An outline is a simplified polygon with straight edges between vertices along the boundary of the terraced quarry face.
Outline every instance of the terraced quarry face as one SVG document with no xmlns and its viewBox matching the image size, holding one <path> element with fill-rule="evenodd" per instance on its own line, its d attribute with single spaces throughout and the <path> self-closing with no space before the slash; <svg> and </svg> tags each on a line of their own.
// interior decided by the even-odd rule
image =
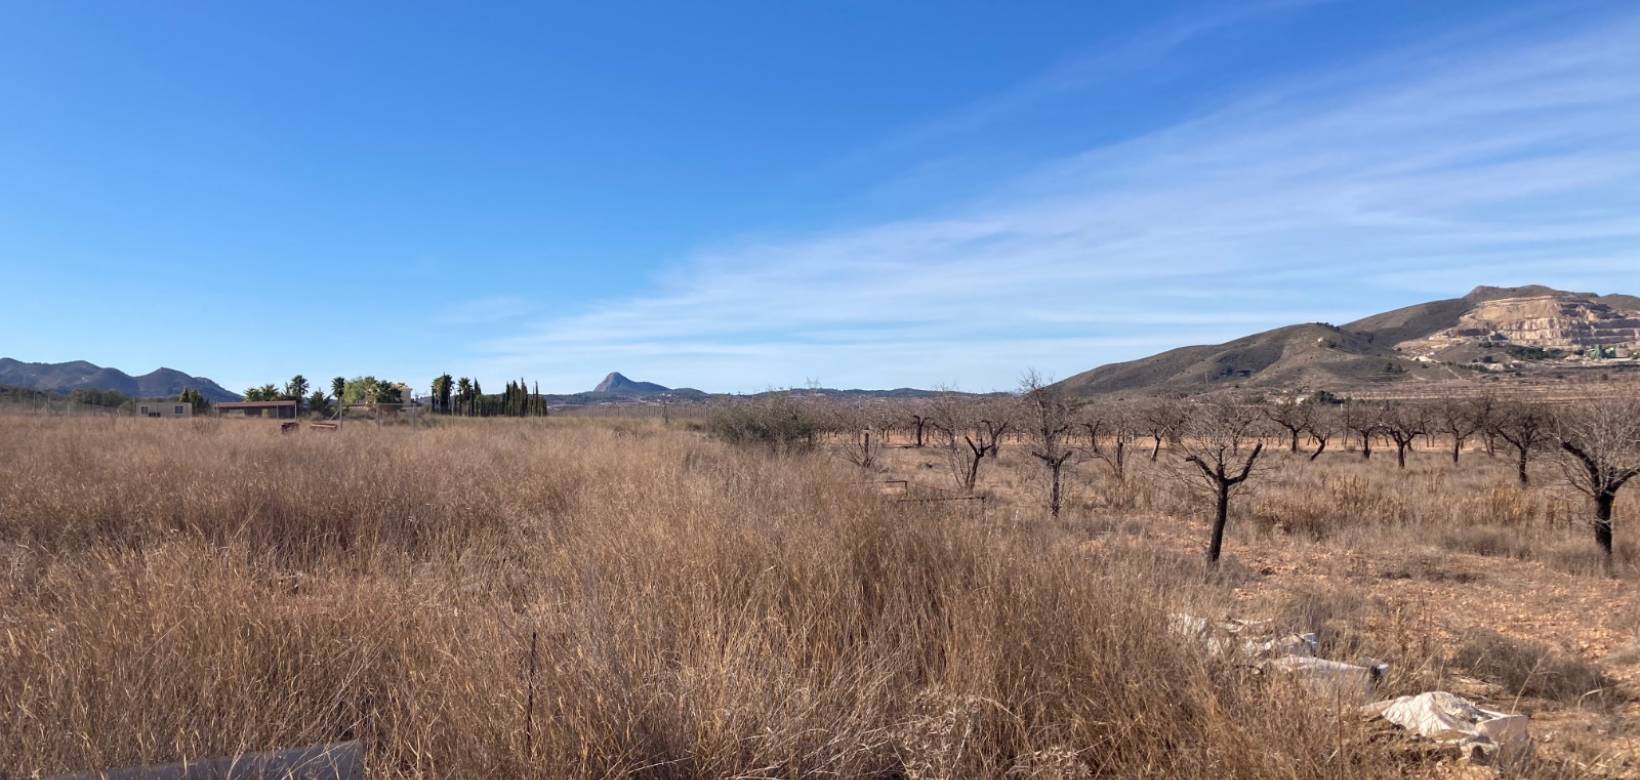
<svg viewBox="0 0 1640 780">
<path fill-rule="evenodd" d="M 1454 346 L 1484 344 L 1506 344 L 1564 351 L 1575 355 L 1596 347 L 1615 348 L 1621 356 L 1640 351 L 1640 312 L 1615 308 L 1607 304 L 1571 296 L 1544 295 L 1529 297 L 1504 298 L 1482 302 L 1460 317 L 1457 325 L 1424 338 L 1404 342 L 1398 346 L 1404 351 L 1416 355 L 1428 355 Z"/>
</svg>

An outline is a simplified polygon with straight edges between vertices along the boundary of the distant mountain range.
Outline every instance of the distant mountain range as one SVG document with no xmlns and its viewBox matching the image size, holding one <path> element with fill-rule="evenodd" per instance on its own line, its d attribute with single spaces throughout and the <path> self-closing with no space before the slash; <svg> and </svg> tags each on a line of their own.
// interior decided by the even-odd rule
<svg viewBox="0 0 1640 780">
<path fill-rule="evenodd" d="M 1535 285 L 1515 288 L 1478 287 L 1462 298 L 1434 301 L 1378 314 L 1340 326 L 1318 323 L 1287 326 L 1216 345 L 1183 347 L 1138 360 L 1105 365 L 1066 379 L 1060 385 L 1081 395 L 1179 393 L 1200 393 L 1224 387 L 1342 389 L 1397 382 L 1436 382 L 1582 366 L 1640 368 L 1640 297 L 1570 292 Z"/>
<path fill-rule="evenodd" d="M 735 394 L 705 392 L 694 388 L 672 388 L 652 382 L 635 381 L 618 372 L 611 372 L 592 391 L 577 393 L 545 396 L 551 405 L 571 407 L 632 404 L 655 404 L 669 402 L 698 402 L 730 397 Z M 755 397 L 774 392 L 794 392 L 801 395 L 839 399 L 911 399 L 928 398 L 945 394 L 949 391 L 926 390 L 907 388 L 879 390 L 818 388 L 801 388 L 789 391 L 768 391 L 750 394 Z"/>
<path fill-rule="evenodd" d="M 78 389 L 94 389 L 115 391 L 134 398 L 169 398 L 177 396 L 185 389 L 195 389 L 211 402 L 238 400 L 239 396 L 223 388 L 208 378 L 196 377 L 168 368 L 163 368 L 135 377 L 117 369 L 98 366 L 85 361 L 58 363 L 31 363 L 0 357 L 0 384 L 51 393 L 66 394 Z"/>
<path fill-rule="evenodd" d="M 1570 292 L 1534 285 L 1514 288 L 1478 287 L 1462 298 L 1433 301 L 1378 314 L 1339 326 L 1323 323 L 1290 325 L 1216 345 L 1182 347 L 1142 359 L 1105 365 L 1067 378 L 1058 385 L 1080 395 L 1196 394 L 1224 388 L 1328 390 L 1345 393 L 1368 386 L 1484 380 L 1504 381 L 1515 376 L 1552 376 L 1582 368 L 1598 368 L 1600 373 L 1631 368 L 1640 376 L 1640 296 Z M 51 364 L 0 358 L 0 385 L 61 394 L 84 388 L 111 390 L 133 397 L 170 398 L 190 387 L 212 402 L 239 400 L 239 396 L 207 379 L 164 368 L 137 377 L 82 361 Z M 703 401 L 722 396 L 691 388 L 673 388 L 611 372 L 589 392 L 545 396 L 556 407 Z M 810 388 L 797 393 L 834 398 L 916 399 L 937 396 L 941 391 L 912 389 L 874 390 Z"/>
</svg>

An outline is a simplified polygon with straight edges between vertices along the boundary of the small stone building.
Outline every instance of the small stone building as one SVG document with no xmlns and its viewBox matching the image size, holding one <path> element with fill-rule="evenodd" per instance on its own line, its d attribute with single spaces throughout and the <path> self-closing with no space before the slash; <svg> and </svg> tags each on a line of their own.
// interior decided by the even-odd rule
<svg viewBox="0 0 1640 780">
<path fill-rule="evenodd" d="M 162 418 L 184 418 L 193 416 L 193 409 L 191 403 L 172 400 L 163 401 L 136 401 L 136 413 L 137 417 Z"/>
<path fill-rule="evenodd" d="M 214 405 L 213 410 L 218 417 L 248 418 L 294 419 L 298 416 L 297 400 L 276 400 L 267 401 L 223 402 Z"/>
</svg>

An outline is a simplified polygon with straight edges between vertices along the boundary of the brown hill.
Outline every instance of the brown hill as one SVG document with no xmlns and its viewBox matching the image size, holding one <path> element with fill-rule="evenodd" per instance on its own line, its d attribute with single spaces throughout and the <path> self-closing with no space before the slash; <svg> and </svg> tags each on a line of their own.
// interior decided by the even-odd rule
<svg viewBox="0 0 1640 780">
<path fill-rule="evenodd" d="M 1393 381 L 1416 369 L 1419 364 L 1407 360 L 1363 334 L 1355 333 L 1330 325 L 1317 323 L 1284 327 L 1217 345 L 1184 347 L 1142 359 L 1103 366 L 1065 379 L 1062 385 L 1083 395 L 1134 393 L 1192 394 L 1228 385 L 1251 387 L 1347 384 Z"/>
<path fill-rule="evenodd" d="M 1078 394 L 1194 394 L 1224 387 L 1344 389 L 1412 380 L 1434 381 L 1459 376 L 1456 367 L 1490 372 L 1518 366 L 1519 360 L 1577 360 L 1593 350 L 1599 358 L 1630 359 L 1640 352 L 1640 297 L 1567 292 L 1537 285 L 1513 288 L 1478 287 L 1462 298 L 1434 301 L 1385 312 L 1340 326 L 1317 323 L 1284 327 L 1216 345 L 1184 347 L 1142 359 L 1102 366 L 1066 379 L 1060 384 Z"/>
</svg>

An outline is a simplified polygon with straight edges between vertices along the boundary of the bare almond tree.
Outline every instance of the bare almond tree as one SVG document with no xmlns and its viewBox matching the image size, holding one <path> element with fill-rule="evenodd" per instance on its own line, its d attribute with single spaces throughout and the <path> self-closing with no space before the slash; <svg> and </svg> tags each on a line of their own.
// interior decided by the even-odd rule
<svg viewBox="0 0 1640 780">
<path fill-rule="evenodd" d="M 1146 430 L 1153 439 L 1153 448 L 1149 459 L 1153 462 L 1158 459 L 1161 446 L 1166 439 L 1171 438 L 1185 421 L 1183 405 L 1176 399 L 1154 399 L 1144 405 L 1139 415 Z"/>
<path fill-rule="evenodd" d="M 912 430 L 914 437 L 914 448 L 923 448 L 925 444 L 925 431 L 929 422 L 929 412 L 925 405 L 917 404 L 911 411 Z"/>
<path fill-rule="evenodd" d="M 1439 403 L 1432 416 L 1433 427 L 1450 437 L 1452 444 L 1451 457 L 1454 464 L 1459 464 L 1463 447 L 1469 438 L 1484 429 L 1486 407 L 1475 404 L 1473 400 L 1449 397 Z"/>
<path fill-rule="evenodd" d="M 1593 525 L 1596 541 L 1604 554 L 1607 570 L 1611 571 L 1613 548 L 1612 513 L 1618 491 L 1630 480 L 1640 474 L 1640 400 L 1629 398 L 1613 399 L 1578 404 L 1562 410 L 1556 415 L 1555 436 L 1563 455 L 1562 464 L 1566 477 L 1572 486 L 1590 498 L 1594 511 Z"/>
<path fill-rule="evenodd" d="M 927 430 L 926 439 L 931 439 L 933 444 L 945 458 L 949 471 L 959 487 L 966 488 L 970 483 L 965 478 L 968 472 L 962 437 L 968 428 L 968 409 L 965 399 L 953 393 L 943 393 L 930 400 L 921 413 L 922 424 Z"/>
<path fill-rule="evenodd" d="M 1092 415 L 1087 413 L 1079 424 L 1087 433 L 1088 439 L 1089 452 L 1096 454 L 1101 452 L 1100 434 L 1106 423 L 1105 418 L 1100 414 L 1096 405 L 1090 404 L 1086 408 L 1093 411 Z"/>
<path fill-rule="evenodd" d="M 1430 426 L 1428 410 L 1421 404 L 1410 402 L 1388 404 L 1384 407 L 1380 425 L 1383 432 L 1396 445 L 1398 468 L 1404 469 L 1406 465 L 1406 453 L 1420 436 L 1427 436 Z"/>
<path fill-rule="evenodd" d="M 1316 448 L 1308 459 L 1313 462 L 1318 459 L 1327 448 L 1330 441 L 1342 427 L 1339 410 L 1331 406 L 1323 406 L 1318 402 L 1312 406 L 1307 423 L 1306 432 Z"/>
<path fill-rule="evenodd" d="M 953 477 L 959 487 L 970 493 L 976 488 L 980 467 L 985 458 L 994 451 L 995 437 L 1006 430 L 1006 425 L 999 425 L 989 418 L 999 416 L 991 412 L 992 404 L 948 393 L 936 399 L 927 410 L 928 424 L 936 433 L 936 439 L 945 455 Z"/>
<path fill-rule="evenodd" d="M 1182 460 L 1176 474 L 1209 490 L 1215 500 L 1212 530 L 1207 555 L 1209 566 L 1216 566 L 1221 556 L 1224 532 L 1228 521 L 1230 500 L 1235 491 L 1252 476 L 1265 444 L 1259 440 L 1244 459 L 1235 452 L 1236 442 L 1252 428 L 1261 415 L 1258 410 L 1229 398 L 1218 398 L 1198 405 L 1185 418 L 1174 441 L 1181 451 Z"/>
<path fill-rule="evenodd" d="M 984 439 L 988 441 L 987 447 L 990 457 L 997 458 L 1000 452 L 1000 443 L 1010 430 L 1016 427 L 1019 410 L 1017 399 L 1007 398 L 984 401 L 979 404 L 979 424 L 984 430 Z"/>
<path fill-rule="evenodd" d="M 1062 506 L 1063 472 L 1076 453 L 1068 439 L 1075 417 L 1077 404 L 1063 389 L 1045 380 L 1036 371 L 1028 371 L 1021 380 L 1020 389 L 1032 445 L 1031 454 L 1043 464 L 1049 478 L 1049 507 L 1051 516 L 1058 519 Z"/>
<path fill-rule="evenodd" d="M 1078 424 L 1087 432 L 1087 451 L 1097 454 L 1105 448 L 1099 445 L 1099 433 L 1109 433 L 1109 403 L 1083 403 L 1081 413 L 1081 420 Z"/>
<path fill-rule="evenodd" d="M 1340 422 L 1344 431 L 1356 434 L 1361 443 L 1361 454 L 1363 459 L 1370 459 L 1372 454 L 1372 441 L 1382 430 L 1382 414 L 1380 408 L 1366 403 L 1352 401 L 1344 405 Z"/>
<path fill-rule="evenodd" d="M 1473 417 L 1478 426 L 1477 433 L 1482 436 L 1485 443 L 1487 455 L 1491 457 L 1496 457 L 1496 441 L 1498 437 L 1494 422 L 1494 418 L 1502 411 L 1502 404 L 1491 392 L 1486 392 L 1471 399 L 1469 403 Z"/>
<path fill-rule="evenodd" d="M 1118 482 L 1125 482 L 1127 453 L 1136 436 L 1135 416 L 1130 404 L 1119 402 L 1089 405 L 1094 409 L 1084 417 L 1083 426 L 1088 429 L 1090 436 L 1090 450 L 1093 456 L 1104 462 Z M 1098 441 L 1102 432 L 1109 440 L 1109 447 Z"/>
<path fill-rule="evenodd" d="M 1505 441 L 1517 451 L 1517 477 L 1520 485 L 1525 486 L 1530 483 L 1528 466 L 1530 457 L 1553 438 L 1553 419 L 1551 411 L 1543 404 L 1528 402 L 1513 402 L 1498 405 L 1489 420 L 1489 431 Z"/>
<path fill-rule="evenodd" d="M 1301 399 L 1276 400 L 1262 408 L 1263 413 L 1267 419 L 1289 434 L 1289 451 L 1297 454 L 1301 435 L 1308 429 L 1314 404 L 1306 403 Z"/>
</svg>

